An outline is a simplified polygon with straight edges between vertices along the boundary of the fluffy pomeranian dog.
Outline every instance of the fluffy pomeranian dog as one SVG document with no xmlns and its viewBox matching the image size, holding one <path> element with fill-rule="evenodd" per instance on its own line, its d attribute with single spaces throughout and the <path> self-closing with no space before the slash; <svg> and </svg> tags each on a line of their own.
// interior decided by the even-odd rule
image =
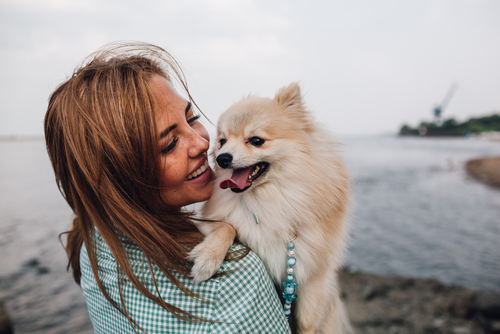
<svg viewBox="0 0 500 334">
<path fill-rule="evenodd" d="M 294 315 L 299 333 L 351 333 L 351 329 L 340 298 L 337 275 L 345 248 L 347 207 L 349 191 L 349 181 L 343 164 L 337 153 L 337 144 L 330 138 L 330 134 L 317 123 L 305 108 L 299 85 L 295 83 L 279 90 L 273 99 L 250 96 L 236 103 L 223 113 L 218 122 L 217 145 L 213 153 L 216 163 L 216 185 L 213 195 L 202 207 L 203 218 L 220 221 L 215 223 L 199 223 L 198 227 L 206 237 L 189 255 L 194 262 L 192 273 L 195 280 L 201 281 L 209 278 L 218 270 L 235 236 L 235 230 L 240 241 L 259 255 L 275 283 L 280 286 L 287 280 L 288 243 L 294 238 L 296 263 L 293 273 L 298 284 Z"/>
</svg>

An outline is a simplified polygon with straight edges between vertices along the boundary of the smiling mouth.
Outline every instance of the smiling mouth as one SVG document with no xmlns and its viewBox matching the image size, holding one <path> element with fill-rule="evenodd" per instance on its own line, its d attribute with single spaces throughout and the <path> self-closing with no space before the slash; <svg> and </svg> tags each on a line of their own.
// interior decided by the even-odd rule
<svg viewBox="0 0 500 334">
<path fill-rule="evenodd" d="M 222 189 L 230 188 L 234 193 L 240 193 L 250 188 L 253 182 L 257 179 L 268 169 L 269 163 L 265 162 L 260 162 L 247 168 L 234 169 L 231 178 L 223 180 L 218 186 Z"/>
<path fill-rule="evenodd" d="M 192 180 L 197 178 L 207 170 L 209 166 L 208 161 L 209 160 L 205 160 L 205 163 L 201 166 L 195 171 L 187 176 L 185 179 L 185 181 L 187 181 Z"/>
</svg>

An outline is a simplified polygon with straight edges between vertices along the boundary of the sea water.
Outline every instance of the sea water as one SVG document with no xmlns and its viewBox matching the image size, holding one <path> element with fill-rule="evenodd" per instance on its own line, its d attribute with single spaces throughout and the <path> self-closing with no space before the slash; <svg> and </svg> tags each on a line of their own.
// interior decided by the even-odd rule
<svg viewBox="0 0 500 334">
<path fill-rule="evenodd" d="M 353 181 L 353 198 L 351 224 L 352 243 L 346 263 L 362 270 L 385 274 L 436 278 L 446 283 L 500 291 L 500 190 L 477 182 L 469 177 L 463 167 L 469 159 L 500 155 L 500 143 L 458 138 L 382 137 L 377 138 L 362 138 L 346 140 L 343 148 L 347 165 Z"/>
<path fill-rule="evenodd" d="M 403 138 L 387 137 L 342 138 L 341 153 L 344 157 L 352 182 L 353 190 L 350 221 L 351 242 L 345 265 L 361 270 L 384 274 L 436 278 L 446 283 L 500 291 L 500 191 L 470 179 L 464 171 L 464 163 L 469 159 L 488 156 L 500 156 L 500 143 L 458 138 Z M 43 141 L 0 141 L 0 298 L 14 322 L 16 333 L 93 333 L 80 288 L 75 284 L 70 273 L 66 271 L 66 256 L 57 236 L 71 225 L 72 214 L 56 187 L 53 174 Z"/>
</svg>

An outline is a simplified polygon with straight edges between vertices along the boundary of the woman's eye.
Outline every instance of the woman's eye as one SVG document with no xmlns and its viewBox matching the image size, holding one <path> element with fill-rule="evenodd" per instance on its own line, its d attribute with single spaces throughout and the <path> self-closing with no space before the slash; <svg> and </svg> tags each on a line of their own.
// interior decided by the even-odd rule
<svg viewBox="0 0 500 334">
<path fill-rule="evenodd" d="M 262 146 L 265 142 L 265 140 L 259 137 L 254 136 L 249 139 L 249 143 L 254 146 L 257 147 L 258 147 Z"/>
<path fill-rule="evenodd" d="M 161 150 L 161 154 L 166 154 L 172 151 L 175 147 L 178 141 L 178 139 L 177 138 L 173 138 L 173 139 L 166 147 Z"/>
<path fill-rule="evenodd" d="M 219 140 L 220 146 L 221 147 L 226 143 L 226 139 L 221 139 Z"/>
<path fill-rule="evenodd" d="M 191 124 L 198 120 L 200 117 L 200 115 L 195 115 L 197 116 L 194 116 L 187 120 L 188 124 Z"/>
</svg>

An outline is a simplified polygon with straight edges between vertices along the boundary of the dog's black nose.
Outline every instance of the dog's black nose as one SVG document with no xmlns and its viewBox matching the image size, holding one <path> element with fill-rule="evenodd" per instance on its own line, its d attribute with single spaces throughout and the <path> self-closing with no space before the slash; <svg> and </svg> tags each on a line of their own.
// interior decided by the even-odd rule
<svg viewBox="0 0 500 334">
<path fill-rule="evenodd" d="M 225 153 L 218 155 L 216 159 L 218 165 L 222 168 L 227 168 L 229 167 L 231 163 L 233 158 L 231 154 Z"/>
</svg>

